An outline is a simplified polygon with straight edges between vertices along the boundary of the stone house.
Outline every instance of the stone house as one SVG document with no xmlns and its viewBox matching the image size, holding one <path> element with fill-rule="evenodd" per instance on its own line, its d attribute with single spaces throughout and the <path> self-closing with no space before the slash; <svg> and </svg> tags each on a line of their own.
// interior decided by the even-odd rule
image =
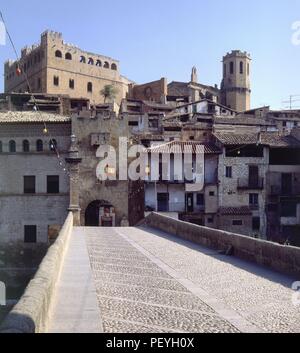
<svg viewBox="0 0 300 353">
<path fill-rule="evenodd" d="M 26 112 L 0 112 L 0 238 L 0 242 L 11 242 L 23 239 L 25 243 L 48 243 L 56 236 L 67 215 L 69 202 L 69 178 L 60 166 L 54 147 L 59 149 L 62 158 L 66 157 L 70 142 L 71 128 L 71 121 L 68 117 L 48 113 Z M 52 135 L 44 134 L 45 123 Z"/>
<path fill-rule="evenodd" d="M 22 49 L 20 61 L 7 61 L 4 66 L 4 70 L 5 92 L 9 92 L 22 93 L 31 91 L 37 93 L 60 94 L 68 95 L 73 98 L 79 99 L 86 98 L 93 104 L 103 103 L 104 99 L 100 92 L 107 85 L 112 85 L 118 90 L 116 100 L 119 104 L 121 99 L 126 97 L 128 89 L 128 85 L 132 82 L 120 74 L 120 64 L 118 60 L 109 57 L 88 52 L 82 50 L 76 46 L 64 42 L 61 33 L 47 31 L 41 34 L 41 40 L 39 44 Z M 31 90 L 30 91 L 25 77 L 22 72 L 26 73 L 28 77 Z M 22 70 L 20 74 L 18 70 Z"/>
<path fill-rule="evenodd" d="M 215 145 L 207 143 L 203 145 L 199 142 L 187 141 L 173 141 L 146 149 L 149 154 L 149 163 L 150 169 L 154 168 L 152 165 L 152 158 L 158 158 L 159 162 L 159 175 L 156 181 L 151 176 L 146 182 L 145 189 L 145 203 L 146 209 L 151 209 L 160 212 L 169 212 L 177 214 L 177 218 L 197 224 L 213 227 L 217 225 L 217 220 L 216 216 L 218 209 L 217 173 L 218 165 L 218 154 L 222 152 Z M 195 170 L 195 161 L 198 146 L 204 146 L 204 183 L 200 190 L 194 191 L 189 187 L 197 181 L 186 180 L 182 175 L 178 175 L 178 166 L 175 161 L 174 151 L 183 157 L 185 151 L 191 151 L 192 155 L 192 162 Z M 163 171 L 163 164 L 167 164 L 169 176 L 168 181 L 162 177 Z M 167 163 L 163 156 L 169 156 Z"/>
</svg>

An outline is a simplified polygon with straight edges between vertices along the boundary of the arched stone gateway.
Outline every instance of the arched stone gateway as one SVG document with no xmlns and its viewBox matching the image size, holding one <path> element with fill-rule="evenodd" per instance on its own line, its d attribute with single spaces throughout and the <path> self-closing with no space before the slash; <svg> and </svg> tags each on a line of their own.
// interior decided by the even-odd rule
<svg viewBox="0 0 300 353">
<path fill-rule="evenodd" d="M 110 203 L 104 200 L 95 200 L 88 205 L 85 212 L 85 226 L 100 227 L 98 226 L 107 227 L 114 227 L 115 225 L 115 210 L 114 206 Z"/>
</svg>

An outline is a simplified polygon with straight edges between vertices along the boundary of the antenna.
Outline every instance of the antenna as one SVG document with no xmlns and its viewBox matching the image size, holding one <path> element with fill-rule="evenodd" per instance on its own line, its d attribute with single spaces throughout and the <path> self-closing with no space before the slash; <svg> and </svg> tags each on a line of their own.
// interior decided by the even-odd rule
<svg viewBox="0 0 300 353">
<path fill-rule="evenodd" d="M 293 107 L 294 103 L 300 103 L 300 95 L 290 95 L 288 101 L 282 101 L 282 103 L 287 104 L 289 104 L 289 109 L 292 110 L 293 108 L 297 108 L 298 107 L 294 106 Z"/>
</svg>

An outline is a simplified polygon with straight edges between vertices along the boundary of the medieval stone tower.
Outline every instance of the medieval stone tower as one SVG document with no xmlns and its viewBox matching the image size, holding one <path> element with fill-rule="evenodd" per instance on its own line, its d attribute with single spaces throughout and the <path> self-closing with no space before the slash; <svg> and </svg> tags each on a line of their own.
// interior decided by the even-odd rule
<svg viewBox="0 0 300 353">
<path fill-rule="evenodd" d="M 222 104 L 227 106 L 234 110 L 241 112 L 250 109 L 250 97 L 251 93 L 250 84 L 250 66 L 251 60 L 250 55 L 246 52 L 242 52 L 238 50 L 235 50 L 223 57 L 223 78 L 221 86 L 222 94 Z"/>
</svg>

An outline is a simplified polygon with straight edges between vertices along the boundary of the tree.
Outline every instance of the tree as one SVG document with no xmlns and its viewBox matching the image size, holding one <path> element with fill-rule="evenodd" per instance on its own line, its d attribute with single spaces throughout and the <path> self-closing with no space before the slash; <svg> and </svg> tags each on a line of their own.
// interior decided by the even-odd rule
<svg viewBox="0 0 300 353">
<path fill-rule="evenodd" d="M 102 89 L 100 93 L 104 98 L 104 102 L 105 104 L 107 99 L 111 100 L 115 99 L 118 93 L 118 89 L 112 85 L 105 85 L 103 89 Z"/>
</svg>

